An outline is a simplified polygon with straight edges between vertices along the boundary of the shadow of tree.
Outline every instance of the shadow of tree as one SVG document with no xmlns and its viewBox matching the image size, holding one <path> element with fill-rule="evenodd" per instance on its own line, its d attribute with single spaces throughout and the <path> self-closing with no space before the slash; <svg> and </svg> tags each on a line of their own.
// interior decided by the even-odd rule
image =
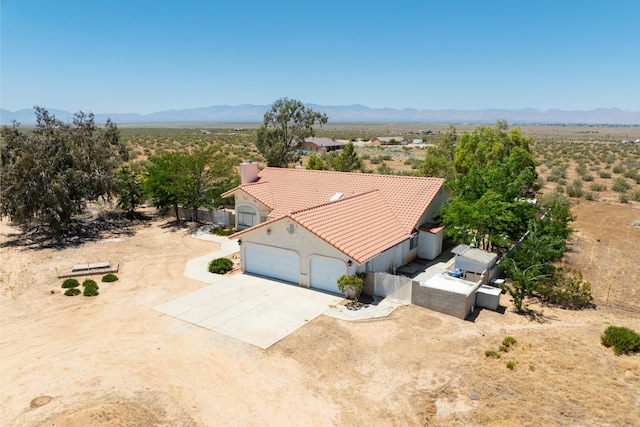
<svg viewBox="0 0 640 427">
<path fill-rule="evenodd" d="M 21 247 L 25 249 L 61 249 L 80 246 L 85 243 L 108 238 L 114 238 L 124 236 L 131 236 L 135 234 L 135 227 L 148 222 L 151 218 L 142 214 L 138 214 L 129 218 L 122 212 L 108 212 L 95 219 L 75 219 L 63 230 L 56 232 L 41 224 L 17 227 L 15 232 L 8 234 L 6 240 L 0 244 L 0 247 Z"/>
<path fill-rule="evenodd" d="M 553 320 L 559 320 L 557 316 L 550 316 L 546 315 L 540 310 L 533 309 L 527 308 L 523 308 L 519 313 L 527 318 L 528 320 L 543 324 L 544 323 L 548 323 Z"/>
</svg>

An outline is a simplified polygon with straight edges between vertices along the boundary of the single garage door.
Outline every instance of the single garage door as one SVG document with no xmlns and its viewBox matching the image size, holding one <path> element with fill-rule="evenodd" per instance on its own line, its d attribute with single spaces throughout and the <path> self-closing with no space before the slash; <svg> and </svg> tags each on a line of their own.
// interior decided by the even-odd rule
<svg viewBox="0 0 640 427">
<path fill-rule="evenodd" d="M 289 250 L 257 244 L 252 244 L 248 243 L 245 247 L 245 268 L 246 272 L 298 284 L 300 273 L 300 258 L 297 252 Z"/>
<path fill-rule="evenodd" d="M 344 261 L 334 258 L 319 256 L 315 256 L 311 258 L 310 268 L 311 278 L 311 287 L 334 293 L 341 293 L 338 288 L 337 283 L 337 279 L 343 275 L 347 274 L 347 267 Z"/>
</svg>

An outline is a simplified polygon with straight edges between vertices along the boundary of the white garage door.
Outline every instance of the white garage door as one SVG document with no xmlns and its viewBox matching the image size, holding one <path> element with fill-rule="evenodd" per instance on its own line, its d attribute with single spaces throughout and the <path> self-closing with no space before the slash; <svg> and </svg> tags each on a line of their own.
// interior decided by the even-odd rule
<svg viewBox="0 0 640 427">
<path fill-rule="evenodd" d="M 245 268 L 246 272 L 298 284 L 300 273 L 300 258 L 297 252 L 289 250 L 262 245 L 256 244 L 246 244 L 244 255 L 245 257 Z"/>
<path fill-rule="evenodd" d="M 337 283 L 337 279 L 341 276 L 347 274 L 347 267 L 344 261 L 333 258 L 317 256 L 311 258 L 310 270 L 311 276 L 311 287 L 335 293 L 341 293 L 338 288 Z"/>
</svg>

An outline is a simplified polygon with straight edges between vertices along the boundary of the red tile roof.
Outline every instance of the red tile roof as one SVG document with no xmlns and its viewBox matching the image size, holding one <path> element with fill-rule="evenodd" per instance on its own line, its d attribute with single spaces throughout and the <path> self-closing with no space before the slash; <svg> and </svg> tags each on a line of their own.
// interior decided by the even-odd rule
<svg viewBox="0 0 640 427">
<path fill-rule="evenodd" d="M 266 168 L 260 172 L 258 181 L 240 186 L 224 195 L 225 197 L 242 190 L 270 208 L 269 223 L 281 218 L 288 217 L 360 263 L 410 237 L 424 213 L 442 187 L 443 179 L 431 178 L 292 169 Z M 263 223 L 249 229 L 236 233 L 234 237 L 267 224 Z M 337 193 L 344 194 L 338 200 L 329 201 Z"/>
</svg>

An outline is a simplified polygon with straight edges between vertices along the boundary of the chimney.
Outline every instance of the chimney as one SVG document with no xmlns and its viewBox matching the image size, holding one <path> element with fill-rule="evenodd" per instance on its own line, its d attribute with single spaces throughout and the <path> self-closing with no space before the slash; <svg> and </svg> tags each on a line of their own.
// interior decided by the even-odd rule
<svg viewBox="0 0 640 427">
<path fill-rule="evenodd" d="M 257 180 L 258 174 L 258 163 L 252 163 L 252 161 L 247 161 L 249 162 L 244 162 L 240 164 L 240 172 L 241 184 L 251 183 Z"/>
</svg>

